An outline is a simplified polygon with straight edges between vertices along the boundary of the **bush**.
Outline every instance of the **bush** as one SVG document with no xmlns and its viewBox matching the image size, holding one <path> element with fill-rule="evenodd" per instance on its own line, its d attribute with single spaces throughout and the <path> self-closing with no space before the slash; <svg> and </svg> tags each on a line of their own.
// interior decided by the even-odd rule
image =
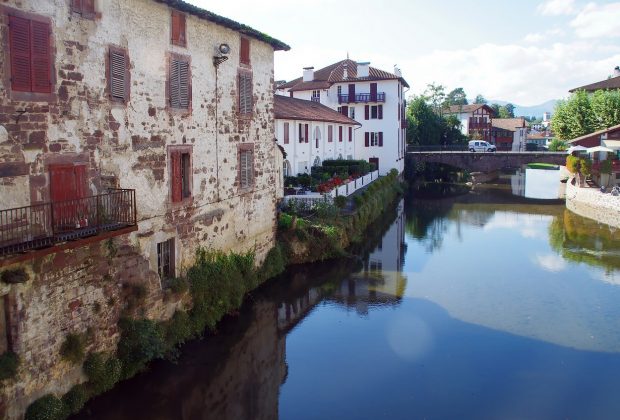
<svg viewBox="0 0 620 420">
<path fill-rule="evenodd" d="M 64 404 L 67 411 L 71 414 L 75 414 L 79 412 L 84 406 L 89 397 L 86 387 L 82 383 L 74 386 L 62 397 L 62 401 Z"/>
<path fill-rule="evenodd" d="M 65 340 L 61 346 L 60 353 L 62 359 L 75 364 L 80 364 L 83 360 L 85 355 L 86 339 L 85 335 L 72 333 L 66 336 Z"/>
<path fill-rule="evenodd" d="M 66 408 L 62 401 L 57 397 L 51 394 L 48 394 L 34 401 L 27 409 L 25 415 L 25 420 L 56 420 L 68 418 L 68 413 Z"/>
<path fill-rule="evenodd" d="M 106 361 L 105 354 L 97 352 L 99 353 L 90 353 L 83 364 L 83 370 L 89 380 L 88 385 L 91 389 L 92 395 L 97 395 L 109 390 L 121 379 L 121 363 L 117 358 L 109 357 Z"/>
<path fill-rule="evenodd" d="M 280 229 L 287 230 L 291 228 L 292 224 L 293 217 L 289 214 L 285 213 L 281 213 L 278 219 L 278 228 Z"/>
<path fill-rule="evenodd" d="M 183 311 L 176 311 L 172 318 L 166 323 L 165 334 L 165 340 L 167 349 L 169 350 L 173 349 L 177 346 L 183 344 L 186 340 L 192 336 L 191 320 L 188 314 Z"/>
<path fill-rule="evenodd" d="M 570 155 L 566 157 L 566 167 L 569 172 L 575 174 L 579 172 L 580 158 L 576 156 Z"/>
<path fill-rule="evenodd" d="M 592 165 L 592 161 L 589 159 L 585 158 L 581 158 L 580 161 L 580 173 L 585 177 L 587 177 L 591 175 Z"/>
<path fill-rule="evenodd" d="M 172 278 L 167 280 L 168 284 L 168 286 L 172 292 L 176 294 L 180 294 L 184 293 L 189 289 L 189 285 L 188 281 L 184 278 L 182 277 L 178 277 L 180 278 Z"/>
<path fill-rule="evenodd" d="M 259 271 L 259 277 L 261 281 L 263 281 L 274 277 L 280 274 L 285 271 L 286 265 L 286 258 L 282 249 L 281 245 L 278 243 L 270 250 L 266 257 L 264 262 Z"/>
<path fill-rule="evenodd" d="M 344 196 L 338 196 L 334 198 L 334 204 L 337 208 L 342 209 L 347 206 L 348 198 Z"/>
<path fill-rule="evenodd" d="M 16 376 L 19 365 L 19 358 L 15 353 L 11 352 L 4 352 L 0 357 L 0 382 L 14 377 Z"/>
<path fill-rule="evenodd" d="M 600 167 L 600 172 L 603 174 L 610 174 L 612 171 L 612 161 L 611 159 L 607 159 L 603 161 L 602 160 Z"/>
<path fill-rule="evenodd" d="M 154 321 L 147 319 L 142 319 L 136 320 L 125 318 L 119 321 L 119 325 L 121 329 L 121 336 L 117 350 L 117 354 L 122 364 L 122 371 L 123 378 L 129 378 L 145 368 L 147 363 L 154 359 L 163 357 L 165 350 L 165 344 L 161 328 Z"/>
</svg>

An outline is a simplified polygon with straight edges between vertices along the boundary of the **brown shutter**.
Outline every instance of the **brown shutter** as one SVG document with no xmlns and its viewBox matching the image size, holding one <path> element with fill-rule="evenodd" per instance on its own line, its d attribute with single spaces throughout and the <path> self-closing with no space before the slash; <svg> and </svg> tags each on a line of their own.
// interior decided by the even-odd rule
<svg viewBox="0 0 620 420">
<path fill-rule="evenodd" d="M 82 13 L 82 0 L 72 0 L 71 5 L 72 11 L 78 13 Z"/>
<path fill-rule="evenodd" d="M 289 144 L 289 123 L 284 122 L 284 144 Z"/>
<path fill-rule="evenodd" d="M 364 112 L 365 116 L 365 120 L 369 120 L 369 105 L 365 105 Z"/>
<path fill-rule="evenodd" d="M 48 23 L 35 21 L 31 21 L 32 35 L 32 92 L 51 93 L 50 63 L 50 27 Z"/>
<path fill-rule="evenodd" d="M 180 87 L 179 65 L 179 61 L 171 59 L 170 64 L 170 75 L 169 86 L 170 106 L 174 108 L 178 108 L 180 103 L 179 95 Z"/>
<path fill-rule="evenodd" d="M 94 0 L 82 0 L 82 16 L 85 17 L 91 18 L 95 16 L 95 13 Z"/>
<path fill-rule="evenodd" d="M 330 125 L 328 127 L 328 142 L 332 142 L 333 140 L 333 127 L 334 126 Z"/>
<path fill-rule="evenodd" d="M 240 63 L 249 65 L 250 63 L 250 44 L 249 39 L 242 37 L 241 36 L 240 45 Z"/>
<path fill-rule="evenodd" d="M 182 46 L 186 46 L 186 34 L 185 36 L 186 28 L 186 18 L 185 14 L 178 12 L 173 10 L 171 17 L 171 42 L 176 45 Z"/>
<path fill-rule="evenodd" d="M 250 73 L 244 72 L 239 72 L 239 114 L 251 114 L 253 106 L 252 89 L 252 77 Z"/>
<path fill-rule="evenodd" d="M 365 132 L 365 147 L 369 147 L 370 140 L 369 139 L 369 132 Z"/>
<path fill-rule="evenodd" d="M 304 124 L 299 123 L 298 128 L 298 133 L 299 143 L 303 143 L 304 142 L 303 135 L 303 129 L 302 125 Z"/>
<path fill-rule="evenodd" d="M 383 105 L 378 105 L 378 119 L 383 119 Z"/>
<path fill-rule="evenodd" d="M 171 165 L 171 186 L 172 202 L 178 202 L 182 201 L 182 188 L 181 165 L 181 156 L 180 152 L 174 151 L 170 153 Z"/>
<path fill-rule="evenodd" d="M 370 101 L 375 102 L 377 101 L 377 83 L 371 83 L 370 86 Z"/>
<path fill-rule="evenodd" d="M 309 125 L 307 124 L 305 124 L 305 143 L 308 143 L 309 141 Z"/>
<path fill-rule="evenodd" d="M 339 128 L 339 142 L 342 142 L 343 140 L 343 127 L 341 126 L 337 127 Z"/>
<path fill-rule="evenodd" d="M 352 142 L 352 127 L 349 127 L 348 130 L 349 142 Z"/>
<path fill-rule="evenodd" d="M 75 186 L 76 190 L 75 189 L 76 198 L 81 198 L 89 196 L 88 192 L 87 177 L 87 165 L 74 165 L 75 182 Z"/>
<path fill-rule="evenodd" d="M 349 107 L 347 106 L 342 106 L 341 109 L 342 116 L 343 115 L 348 117 L 348 111 Z"/>
<path fill-rule="evenodd" d="M 31 91 L 31 58 L 30 54 L 31 50 L 30 24 L 29 20 L 13 16 L 9 16 L 10 28 L 10 45 L 11 67 L 11 89 L 17 91 Z"/>
<path fill-rule="evenodd" d="M 109 57 L 109 63 L 110 67 L 109 71 L 110 79 L 109 84 L 111 98 L 115 100 L 124 101 L 127 99 L 126 90 L 126 79 L 127 57 L 123 52 L 116 50 L 110 50 Z"/>
<path fill-rule="evenodd" d="M 174 108 L 189 108 L 189 100 L 190 96 L 189 85 L 189 63 L 186 61 L 171 59 L 170 68 L 170 81 L 169 85 L 170 99 L 170 106 Z"/>
<path fill-rule="evenodd" d="M 379 147 L 383 147 L 383 132 L 379 132 L 378 135 L 379 139 L 378 140 L 378 145 Z"/>
</svg>

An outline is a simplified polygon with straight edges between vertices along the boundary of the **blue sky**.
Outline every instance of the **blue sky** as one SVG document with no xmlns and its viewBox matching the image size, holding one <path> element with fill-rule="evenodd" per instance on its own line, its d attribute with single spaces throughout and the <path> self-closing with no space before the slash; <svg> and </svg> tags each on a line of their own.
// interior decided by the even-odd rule
<svg viewBox="0 0 620 420">
<path fill-rule="evenodd" d="M 436 0 L 399 0 L 384 2 L 365 0 L 350 1 L 316 0 L 309 2 L 274 0 L 249 1 L 243 0 L 220 1 L 202 0 L 188 0 L 196 5 L 247 24 L 291 45 L 291 51 L 275 53 L 275 79 L 289 80 L 301 76 L 302 67 L 313 66 L 318 69 L 349 56 L 358 61 L 370 61 L 372 66 L 391 71 L 396 63 L 411 86 L 410 93 L 421 93 L 427 84 L 433 82 L 442 84 L 448 88 L 463 87 L 470 98 L 479 93 L 490 99 L 510 101 L 522 105 L 535 105 L 547 100 L 565 97 L 568 89 L 607 78 L 620 63 L 620 2 L 567 0 L 471 1 Z"/>
</svg>

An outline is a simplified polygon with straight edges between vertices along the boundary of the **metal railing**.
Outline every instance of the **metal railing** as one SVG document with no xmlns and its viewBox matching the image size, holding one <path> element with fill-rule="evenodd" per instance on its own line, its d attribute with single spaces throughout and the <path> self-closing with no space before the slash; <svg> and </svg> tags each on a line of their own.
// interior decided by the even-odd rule
<svg viewBox="0 0 620 420">
<path fill-rule="evenodd" d="M 58 243 L 81 238 L 136 225 L 136 208 L 135 189 L 110 189 L 108 193 L 76 199 L 46 203 L 12 209 L 0 210 L 0 256 L 12 254 L 54 245 Z"/>
<path fill-rule="evenodd" d="M 379 92 L 375 94 L 367 93 L 358 93 L 354 95 L 344 94 L 338 94 L 338 100 L 339 104 L 346 103 L 357 103 L 380 102 L 385 102 L 385 92 Z"/>
</svg>

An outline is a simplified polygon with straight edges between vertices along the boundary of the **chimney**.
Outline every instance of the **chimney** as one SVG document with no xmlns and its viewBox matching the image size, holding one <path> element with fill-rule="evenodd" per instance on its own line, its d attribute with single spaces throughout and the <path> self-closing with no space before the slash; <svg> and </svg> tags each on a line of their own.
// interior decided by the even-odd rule
<svg viewBox="0 0 620 420">
<path fill-rule="evenodd" d="M 614 70 L 614 74 L 613 77 L 619 77 L 620 75 L 620 66 L 616 66 Z"/>
<path fill-rule="evenodd" d="M 357 65 L 357 77 L 359 78 L 368 77 L 369 75 L 369 67 L 370 63 L 368 62 L 358 62 Z"/>
<path fill-rule="evenodd" d="M 344 63 L 343 66 L 343 79 L 348 79 L 348 67 L 347 63 Z"/>
<path fill-rule="evenodd" d="M 400 68 L 397 67 L 397 65 L 394 65 L 394 74 L 398 77 L 402 77 L 402 73 L 400 69 Z"/>
<path fill-rule="evenodd" d="M 314 79 L 314 67 L 306 67 L 304 68 L 303 69 L 303 82 L 307 82 L 315 80 Z"/>
</svg>

